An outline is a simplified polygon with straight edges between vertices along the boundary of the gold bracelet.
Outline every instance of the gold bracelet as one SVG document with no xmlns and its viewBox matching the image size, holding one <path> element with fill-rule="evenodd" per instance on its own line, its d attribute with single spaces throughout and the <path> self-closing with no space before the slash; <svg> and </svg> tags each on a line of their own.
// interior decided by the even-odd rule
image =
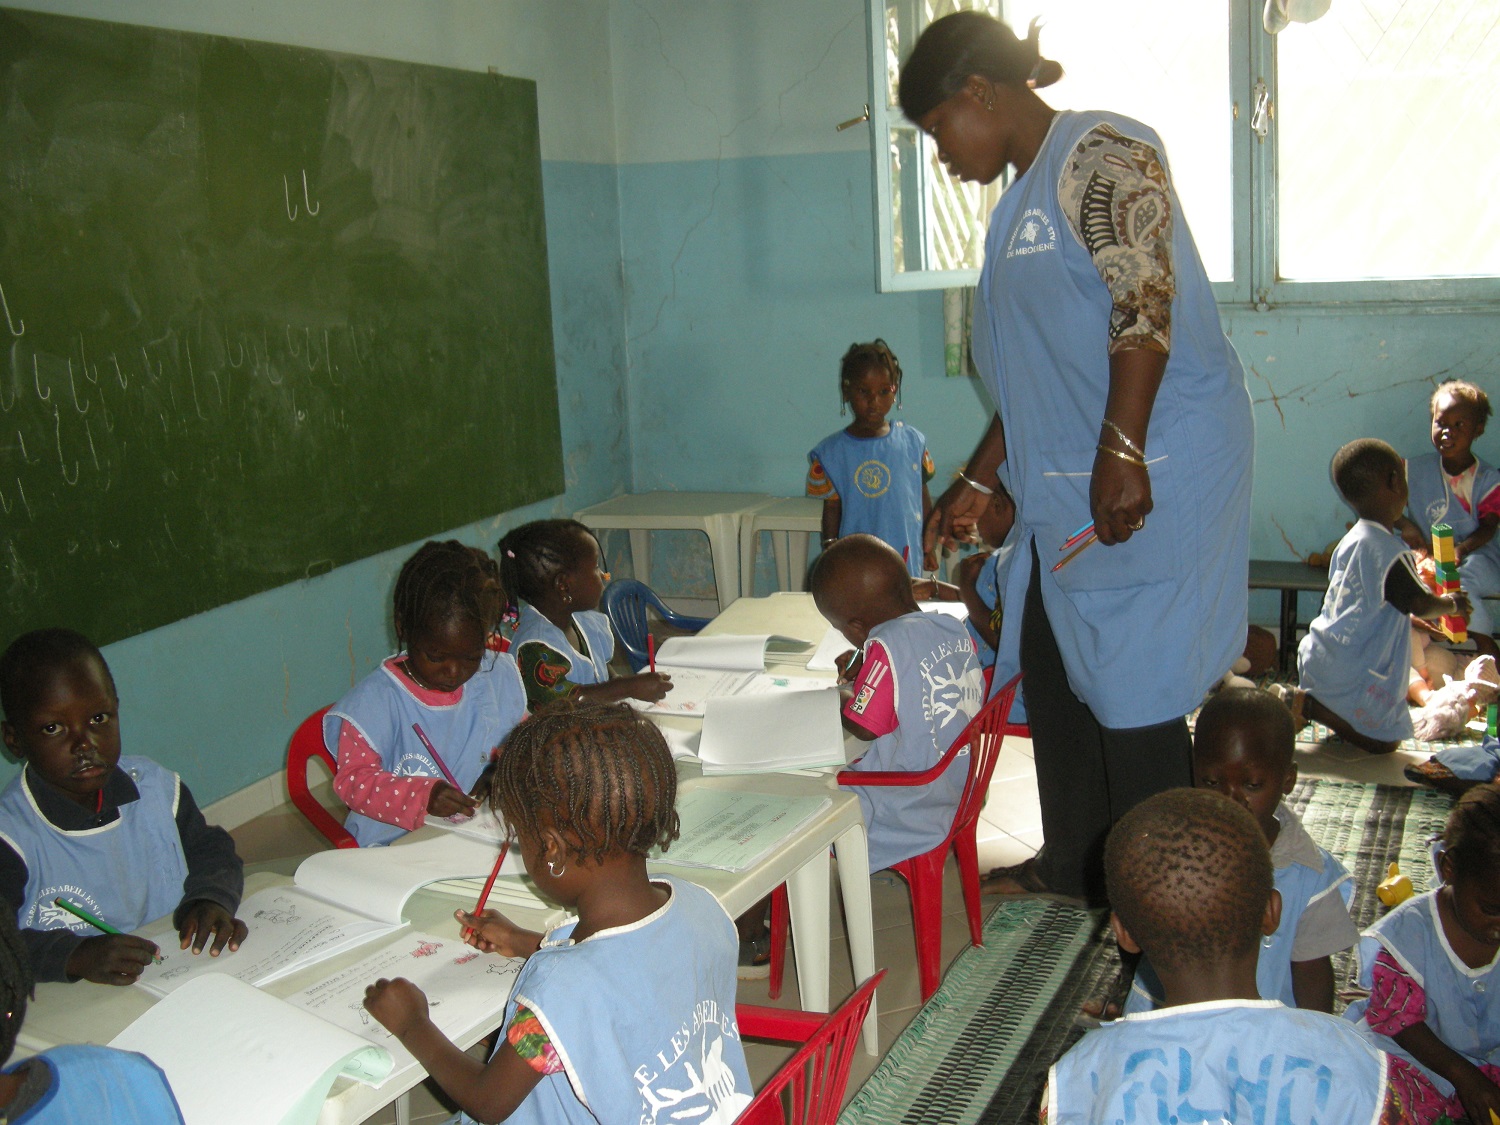
<svg viewBox="0 0 1500 1125">
<path fill-rule="evenodd" d="M 1099 443 L 1096 447 L 1098 451 L 1108 453 L 1137 466 L 1147 470 L 1147 464 L 1144 459 Z"/>
<path fill-rule="evenodd" d="M 1111 430 L 1121 441 L 1129 452 L 1144 460 L 1144 452 L 1142 448 L 1134 443 L 1117 424 L 1107 417 L 1103 417 L 1101 424 Z"/>
</svg>

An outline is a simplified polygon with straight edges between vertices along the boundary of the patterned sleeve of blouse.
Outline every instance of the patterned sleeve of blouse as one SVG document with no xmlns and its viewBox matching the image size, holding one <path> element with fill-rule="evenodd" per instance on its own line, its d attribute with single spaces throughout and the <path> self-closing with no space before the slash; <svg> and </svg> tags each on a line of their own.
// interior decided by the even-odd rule
<svg viewBox="0 0 1500 1125">
<path fill-rule="evenodd" d="M 1173 214 L 1166 170 L 1154 147 L 1102 124 L 1082 136 L 1059 179 L 1059 195 L 1068 224 L 1090 255 L 1113 300 L 1108 351 L 1143 349 L 1170 352 L 1170 311 L 1175 289 L 1172 261 Z"/>
</svg>

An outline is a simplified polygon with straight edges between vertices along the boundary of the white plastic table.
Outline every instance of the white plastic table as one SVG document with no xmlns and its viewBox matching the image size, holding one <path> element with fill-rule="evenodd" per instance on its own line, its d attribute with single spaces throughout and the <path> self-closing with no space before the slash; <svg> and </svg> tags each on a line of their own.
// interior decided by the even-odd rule
<svg viewBox="0 0 1500 1125">
<path fill-rule="evenodd" d="M 620 529 L 629 530 L 633 570 L 639 580 L 650 582 L 650 532 L 670 530 L 697 530 L 708 537 L 720 610 L 725 609 L 740 596 L 739 542 L 742 517 L 770 503 L 774 498 L 764 493 L 690 492 L 662 491 L 623 495 L 575 512 L 575 518 L 595 530 Z"/>
<path fill-rule="evenodd" d="M 741 596 L 750 598 L 754 593 L 754 562 L 760 534 L 771 531 L 779 590 L 800 591 L 804 589 L 809 544 L 807 536 L 821 533 L 823 500 L 807 497 L 778 498 L 743 517 L 740 535 L 740 560 Z"/>
</svg>

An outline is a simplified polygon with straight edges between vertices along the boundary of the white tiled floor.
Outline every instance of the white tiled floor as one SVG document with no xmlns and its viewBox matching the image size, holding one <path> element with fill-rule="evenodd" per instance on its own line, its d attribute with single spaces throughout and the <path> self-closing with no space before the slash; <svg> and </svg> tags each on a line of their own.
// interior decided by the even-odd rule
<svg viewBox="0 0 1500 1125">
<path fill-rule="evenodd" d="M 1042 840 L 1031 742 L 1013 738 L 1003 748 L 984 810 L 978 844 L 981 870 L 1018 862 L 1035 853 Z M 886 1052 L 920 1007 L 909 900 L 903 880 L 888 871 L 872 875 L 872 898 L 876 929 L 876 964 L 889 972 L 878 993 L 880 1051 Z M 321 840 L 290 806 L 246 824 L 233 833 L 246 863 L 269 862 L 289 872 L 297 859 L 321 846 Z M 1335 741 L 1322 746 L 1299 741 L 1297 764 L 1303 775 L 1407 785 L 1401 767 L 1426 755 L 1401 753 L 1376 758 Z M 945 968 L 970 940 L 955 868 L 951 858 L 944 888 L 943 964 Z M 834 879 L 834 926 L 831 993 L 836 1003 L 854 989 Z M 769 1001 L 765 982 L 740 982 L 740 1002 L 797 1007 L 794 965 L 788 964 L 786 989 L 778 1001 Z M 791 1052 L 786 1048 L 750 1043 L 748 1051 L 752 1078 L 759 1086 Z M 412 1121 L 426 1125 L 446 1119 L 451 1111 L 441 1107 L 428 1087 L 420 1087 L 412 1094 Z M 849 1089 L 851 1097 L 879 1060 L 856 1051 Z M 390 1107 L 370 1120 L 383 1125 L 395 1119 Z"/>
</svg>

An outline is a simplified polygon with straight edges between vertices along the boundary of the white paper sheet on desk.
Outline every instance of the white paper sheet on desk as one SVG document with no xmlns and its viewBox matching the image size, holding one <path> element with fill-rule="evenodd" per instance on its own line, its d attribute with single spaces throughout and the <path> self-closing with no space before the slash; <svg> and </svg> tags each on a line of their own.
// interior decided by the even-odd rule
<svg viewBox="0 0 1500 1125">
<path fill-rule="evenodd" d="M 778 845 L 830 806 L 831 797 L 767 794 L 697 787 L 679 793 L 677 808 L 681 822 L 681 835 L 664 853 L 654 848 L 651 859 L 663 863 L 736 872 L 755 866 Z"/>
<path fill-rule="evenodd" d="M 707 636 L 700 635 L 672 637 L 663 642 L 656 650 L 655 662 L 658 670 L 671 672 L 675 668 L 726 671 L 764 671 L 769 651 L 774 658 L 784 653 L 799 654 L 808 646 L 795 638 L 772 634 L 721 634 Z"/>
<path fill-rule="evenodd" d="M 343 1073 L 372 1085 L 384 1081 L 393 1066 L 390 1052 L 342 1028 L 232 978 L 217 975 L 200 978 L 156 1004 L 111 1041 L 109 1046 L 143 1053 L 165 1072 L 187 1125 L 306 1125 L 316 1120 L 334 1080 Z"/>
<path fill-rule="evenodd" d="M 458 819 L 428 815 L 425 821 L 426 826 L 458 834 L 498 848 L 510 831 L 503 820 L 486 801 L 472 816 Z"/>
<path fill-rule="evenodd" d="M 817 690 L 751 696 L 713 700 L 705 717 L 699 752 L 705 774 L 765 772 L 844 764 L 844 738 L 839 713 L 839 691 L 825 684 Z"/>
<path fill-rule="evenodd" d="M 523 960 L 481 953 L 454 937 L 444 938 L 413 932 L 399 944 L 386 947 L 322 981 L 286 998 L 286 1002 L 389 1052 L 394 1064 L 386 1078 L 371 1084 L 377 1087 L 417 1061 L 364 1007 L 365 989 L 378 979 L 404 977 L 426 993 L 430 1019 L 449 1038 L 493 1015 L 496 1027 Z"/>
</svg>

